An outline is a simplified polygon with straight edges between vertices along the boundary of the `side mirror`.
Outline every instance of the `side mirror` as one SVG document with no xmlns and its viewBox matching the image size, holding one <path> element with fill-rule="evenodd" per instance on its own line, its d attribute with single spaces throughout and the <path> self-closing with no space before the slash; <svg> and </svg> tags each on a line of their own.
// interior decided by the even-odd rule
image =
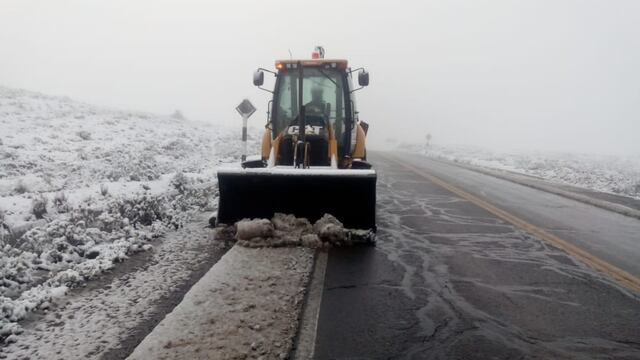
<svg viewBox="0 0 640 360">
<path fill-rule="evenodd" d="M 264 83 L 264 72 L 260 70 L 256 70 L 253 75 L 253 84 L 256 86 L 262 86 Z"/>
<path fill-rule="evenodd" d="M 358 74 L 358 81 L 359 85 L 363 87 L 368 86 L 369 82 L 369 73 L 365 70 L 361 70 Z"/>
</svg>

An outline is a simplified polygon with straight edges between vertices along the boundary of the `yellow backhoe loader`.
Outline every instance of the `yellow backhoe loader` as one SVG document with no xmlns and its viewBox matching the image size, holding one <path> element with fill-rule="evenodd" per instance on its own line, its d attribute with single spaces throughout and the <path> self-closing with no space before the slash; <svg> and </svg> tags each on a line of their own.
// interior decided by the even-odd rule
<svg viewBox="0 0 640 360">
<path fill-rule="evenodd" d="M 354 93 L 369 84 L 369 73 L 363 69 L 350 69 L 347 60 L 323 59 L 323 52 L 317 49 L 310 60 L 279 60 L 275 62 L 275 71 L 260 68 L 254 73 L 253 84 L 262 88 L 266 72 L 276 77 L 274 91 L 263 89 L 272 93 L 273 97 L 269 104 L 268 121 L 262 138 L 261 155 L 257 160 L 244 161 L 239 168 L 226 168 L 218 170 L 219 202 L 217 223 L 231 224 L 244 218 L 271 218 L 275 212 L 295 215 L 315 221 L 326 213 L 334 215 L 347 227 L 358 229 L 376 229 L 375 215 L 377 174 L 368 161 L 365 143 L 368 125 L 359 119 Z M 352 78 L 356 71 L 359 86 L 354 88 Z"/>
</svg>

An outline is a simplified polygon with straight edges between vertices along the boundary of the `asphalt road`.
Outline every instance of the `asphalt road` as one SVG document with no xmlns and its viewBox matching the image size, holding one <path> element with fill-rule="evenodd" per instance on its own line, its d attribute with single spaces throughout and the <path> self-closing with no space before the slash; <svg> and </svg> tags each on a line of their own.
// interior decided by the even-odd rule
<svg viewBox="0 0 640 360">
<path fill-rule="evenodd" d="M 335 248 L 330 251 L 325 275 L 316 336 L 315 359 L 511 359 L 640 358 L 640 294 L 602 269 L 595 270 L 592 263 L 609 265 L 633 278 L 640 277 L 640 221 L 571 200 L 418 156 L 374 153 L 370 156 L 378 171 L 378 243 L 376 247 L 358 248 Z M 593 258 L 592 262 L 558 248 L 542 236 L 532 235 L 531 228 L 538 229 L 548 237 L 560 239 Z M 474 201 L 443 187 L 444 182 L 480 200 Z M 531 225 L 528 230 L 504 220 L 512 216 Z M 508 215 L 496 216 L 497 211 L 487 211 L 489 205 Z M 441 183 L 430 180 L 428 176 L 435 176 Z M 477 202 L 487 202 L 486 208 Z"/>
</svg>

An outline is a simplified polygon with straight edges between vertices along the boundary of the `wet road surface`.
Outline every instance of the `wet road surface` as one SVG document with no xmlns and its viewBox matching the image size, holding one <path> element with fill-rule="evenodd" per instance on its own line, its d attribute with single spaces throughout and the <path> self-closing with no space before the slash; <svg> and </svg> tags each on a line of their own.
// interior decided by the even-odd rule
<svg viewBox="0 0 640 360">
<path fill-rule="evenodd" d="M 376 247 L 332 249 L 329 254 L 316 338 L 315 359 L 509 359 L 640 358 L 640 299 L 636 293 L 559 249 L 502 220 L 486 210 L 454 194 L 381 154 L 373 154 L 372 159 L 378 170 L 378 243 Z M 634 276 L 640 275 L 640 221 L 536 190 L 416 156 L 405 157 L 403 161 L 423 170 L 575 245 Z"/>
</svg>

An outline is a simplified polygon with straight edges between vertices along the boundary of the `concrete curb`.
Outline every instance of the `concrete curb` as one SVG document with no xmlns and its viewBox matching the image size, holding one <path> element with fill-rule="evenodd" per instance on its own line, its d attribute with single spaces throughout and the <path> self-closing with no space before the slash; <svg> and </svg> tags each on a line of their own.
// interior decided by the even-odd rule
<svg viewBox="0 0 640 360">
<path fill-rule="evenodd" d="M 135 349 L 128 359 L 227 359 L 254 358 L 283 359 L 288 358 L 296 334 L 305 291 L 313 265 L 313 250 L 306 248 L 247 248 L 235 245 L 186 293 L 181 303 L 156 326 Z"/>
</svg>

